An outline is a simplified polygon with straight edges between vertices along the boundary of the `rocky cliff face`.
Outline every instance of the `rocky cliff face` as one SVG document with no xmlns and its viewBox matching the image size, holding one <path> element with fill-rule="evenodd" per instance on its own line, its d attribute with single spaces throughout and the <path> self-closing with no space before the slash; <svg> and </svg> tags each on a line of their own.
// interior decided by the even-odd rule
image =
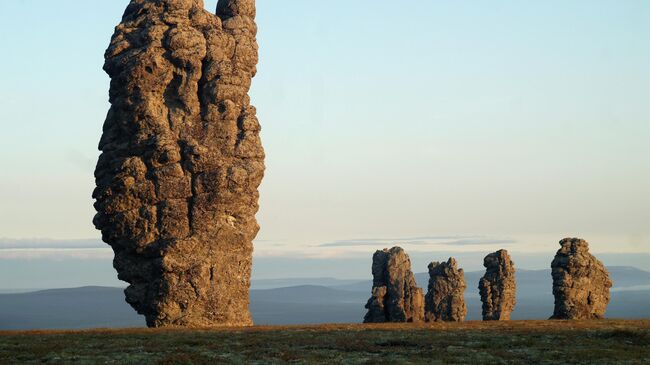
<svg viewBox="0 0 650 365">
<path fill-rule="evenodd" d="M 137 311 L 146 316 L 148 326 L 181 326 L 252 325 L 248 309 L 253 240 L 259 229 L 255 217 L 258 207 L 258 189 L 264 173 L 264 152 L 259 138 L 260 126 L 248 95 L 258 59 L 254 0 L 219 0 L 216 15 L 206 11 L 202 0 L 131 0 L 106 52 L 104 69 L 111 78 L 110 106 L 99 147 L 102 152 L 96 168 L 96 188 L 93 195 L 97 212 L 94 223 L 115 253 L 114 264 L 120 279 L 131 284 L 125 291 L 126 299 Z"/>
<path fill-rule="evenodd" d="M 411 270 L 411 263 L 409 257 L 402 248 L 396 247 L 389 250 L 385 249 L 374 253 L 372 267 L 373 281 L 372 295 L 365 307 L 368 311 L 364 318 L 364 323 L 401 322 L 421 322 L 424 318 L 424 299 L 422 289 L 418 287 L 414 276 Z"/>
<path fill-rule="evenodd" d="M 427 322 L 440 321 L 464 321 L 467 314 L 467 310 L 464 298 L 464 294 L 466 286 L 463 269 L 458 269 L 456 259 L 450 258 L 446 263 L 432 262 L 428 267 L 430 277 L 428 287 L 428 291 L 425 298 L 425 317 Z"/>
<path fill-rule="evenodd" d="M 584 240 L 576 238 L 566 238 L 559 242 L 561 246 L 551 264 L 553 281 L 553 293 L 555 297 L 555 306 L 554 313 L 551 319 L 602 319 L 610 300 L 610 289 L 612 285 L 608 272 L 602 263 L 589 253 L 588 243 Z"/>
<path fill-rule="evenodd" d="M 500 250 L 496 252 L 488 255 L 484 258 L 484 265 L 486 268 L 486 272 L 479 282 L 479 290 L 482 303 L 482 312 L 483 320 L 509 320 L 511 313 L 514 309 L 516 302 L 515 298 L 516 290 L 515 271 L 514 264 L 506 250 Z"/>
</svg>

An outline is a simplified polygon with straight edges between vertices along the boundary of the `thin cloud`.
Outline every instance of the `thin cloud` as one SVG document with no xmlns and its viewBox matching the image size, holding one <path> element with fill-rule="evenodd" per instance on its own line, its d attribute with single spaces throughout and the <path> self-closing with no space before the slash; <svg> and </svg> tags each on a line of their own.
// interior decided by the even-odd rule
<svg viewBox="0 0 650 365">
<path fill-rule="evenodd" d="M 26 250 L 49 249 L 92 249 L 105 248 L 108 246 L 99 239 L 84 239 L 64 240 L 42 239 L 14 239 L 0 238 L 0 250 Z"/>
<path fill-rule="evenodd" d="M 475 236 L 420 236 L 422 237 L 399 238 L 378 238 L 356 239 L 339 240 L 318 245 L 318 247 L 341 247 L 364 246 L 373 246 L 379 244 L 400 242 L 398 243 L 421 244 L 425 244 L 432 240 L 450 240 L 464 238 L 470 238 Z"/>
<path fill-rule="evenodd" d="M 511 245 L 518 241 L 511 239 L 506 239 L 478 236 L 425 236 L 423 237 L 401 238 L 352 239 L 346 240 L 340 240 L 321 244 L 317 247 L 350 247 L 373 246 L 389 244 L 429 245 L 446 245 L 459 246 L 490 245 L 498 244 Z"/>
<path fill-rule="evenodd" d="M 489 245 L 498 244 L 509 245 L 514 244 L 518 241 L 510 239 L 497 239 L 486 238 L 482 239 L 464 239 L 452 241 L 436 243 L 443 245 L 460 245 L 464 246 L 477 245 Z"/>
<path fill-rule="evenodd" d="M 68 249 L 64 248 L 49 249 L 45 248 L 34 248 L 30 249 L 0 249 L 0 260 L 33 260 L 35 259 L 60 261 L 68 259 L 79 260 L 90 260 L 105 259 L 110 260 L 113 256 L 113 251 L 109 248 Z"/>
</svg>

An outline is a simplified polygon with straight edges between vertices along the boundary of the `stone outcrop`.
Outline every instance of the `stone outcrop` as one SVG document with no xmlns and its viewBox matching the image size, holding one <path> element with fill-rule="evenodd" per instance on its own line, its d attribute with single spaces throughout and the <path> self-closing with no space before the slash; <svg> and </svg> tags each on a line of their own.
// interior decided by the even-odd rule
<svg viewBox="0 0 650 365">
<path fill-rule="evenodd" d="M 509 320 L 516 303 L 515 297 L 516 293 L 515 271 L 514 264 L 506 250 L 500 250 L 484 257 L 484 265 L 486 268 L 486 272 L 479 282 L 479 290 L 482 303 L 482 314 L 483 320 Z"/>
<path fill-rule="evenodd" d="M 368 311 L 364 318 L 364 323 L 401 322 L 421 322 L 424 318 L 424 298 L 422 289 L 418 287 L 414 275 L 411 270 L 410 258 L 402 248 L 398 247 L 374 252 L 372 265 L 373 283 L 372 294 L 365 307 Z"/>
<path fill-rule="evenodd" d="M 584 240 L 576 238 L 566 238 L 559 242 L 561 246 L 551 264 L 553 283 L 553 293 L 555 297 L 555 304 L 554 313 L 551 319 L 602 319 L 610 300 L 610 289 L 612 285 L 608 272 L 602 263 L 589 253 L 588 243 Z"/>
<path fill-rule="evenodd" d="M 452 257 L 446 262 L 441 263 L 435 262 L 430 263 L 428 267 L 430 279 L 429 277 L 428 291 L 425 298 L 425 318 L 427 322 L 440 321 L 464 321 L 467 314 L 467 310 L 464 298 L 464 294 L 466 287 L 463 269 L 458 269 L 456 260 Z"/>
<path fill-rule="evenodd" d="M 260 126 L 248 94 L 258 59 L 254 0 L 219 0 L 215 14 L 206 11 L 202 0 L 131 0 L 105 54 L 104 69 L 111 78 L 109 98 L 111 105 L 104 126 L 99 148 L 102 152 L 95 171 L 96 187 L 93 195 L 97 212 L 94 223 L 115 253 L 114 265 L 120 279 L 131 284 L 125 291 L 127 302 L 144 315 L 149 326 L 228 326 L 252 324 L 248 308 L 253 241 L 259 229 L 255 216 L 258 209 L 258 189 L 264 173 L 264 152 L 259 138 Z"/>
</svg>

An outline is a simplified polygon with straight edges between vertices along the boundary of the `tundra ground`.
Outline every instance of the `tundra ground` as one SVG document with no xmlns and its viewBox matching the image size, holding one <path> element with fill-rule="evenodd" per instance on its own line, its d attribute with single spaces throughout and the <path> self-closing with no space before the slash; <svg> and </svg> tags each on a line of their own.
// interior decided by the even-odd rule
<svg viewBox="0 0 650 365">
<path fill-rule="evenodd" d="M 650 364 L 650 320 L 625 321 L 621 320 L 599 321 L 533 321 L 358 325 L 334 325 L 213 329 L 145 329 L 60 331 L 0 332 L 0 364 L 269 364 L 548 364 Z"/>
</svg>

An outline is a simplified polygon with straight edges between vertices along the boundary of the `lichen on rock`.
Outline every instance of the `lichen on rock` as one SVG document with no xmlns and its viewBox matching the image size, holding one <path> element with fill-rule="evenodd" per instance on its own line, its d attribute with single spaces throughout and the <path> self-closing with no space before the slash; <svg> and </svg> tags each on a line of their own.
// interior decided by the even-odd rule
<svg viewBox="0 0 650 365">
<path fill-rule="evenodd" d="M 467 314 L 467 309 L 464 298 L 464 294 L 466 287 L 463 269 L 458 269 L 455 258 L 449 258 L 447 262 L 440 263 L 436 262 L 430 263 L 428 267 L 429 271 L 429 277 L 428 291 L 425 298 L 425 318 L 427 322 L 444 321 L 464 321 Z"/>
<path fill-rule="evenodd" d="M 372 269 L 373 281 L 372 294 L 365 307 L 368 311 L 364 318 L 364 323 L 403 322 L 421 322 L 424 318 L 424 298 L 422 289 L 418 287 L 411 267 L 410 258 L 402 248 L 398 247 L 376 251 L 373 257 Z"/>
<path fill-rule="evenodd" d="M 106 52 L 104 69 L 111 78 L 109 98 L 111 105 L 104 126 L 99 148 L 102 152 L 95 171 L 96 187 L 93 195 L 97 212 L 94 223 L 115 253 L 114 265 L 120 279 L 131 284 L 125 291 L 126 299 L 139 313 L 145 315 L 148 326 L 224 326 L 253 324 L 248 310 L 253 241 L 259 229 L 255 216 L 258 209 L 258 188 L 264 175 L 264 153 L 259 136 L 260 126 L 248 94 L 258 59 L 254 0 L 219 0 L 216 15 L 206 11 L 202 0 L 131 0 Z"/>
<path fill-rule="evenodd" d="M 483 320 L 509 320 L 516 303 L 516 290 L 515 269 L 514 264 L 506 250 L 500 250 L 484 257 L 484 265 L 486 268 L 486 272 L 479 282 L 479 288 L 482 304 L 482 316 Z"/>
<path fill-rule="evenodd" d="M 550 319 L 603 319 L 610 300 L 610 290 L 612 283 L 608 272 L 603 263 L 590 254 L 587 241 L 577 238 L 566 238 L 560 241 L 561 248 L 557 252 L 555 257 L 551 264 L 555 302 L 554 312 Z"/>
</svg>

